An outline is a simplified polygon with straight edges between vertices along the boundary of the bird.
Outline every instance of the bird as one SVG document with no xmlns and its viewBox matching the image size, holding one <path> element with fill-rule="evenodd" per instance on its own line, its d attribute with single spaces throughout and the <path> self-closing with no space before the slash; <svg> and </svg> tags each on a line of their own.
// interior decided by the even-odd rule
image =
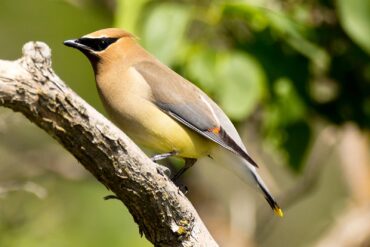
<svg viewBox="0 0 370 247">
<path fill-rule="evenodd" d="M 233 155 L 235 159 L 232 165 L 233 171 L 250 183 L 262 194 L 276 215 L 283 217 L 283 211 L 269 191 L 257 171 L 258 166 L 248 153 L 236 129 L 231 121 L 219 106 L 205 93 L 195 85 L 162 63 L 141 46 L 137 37 L 129 32 L 119 28 L 107 28 L 90 33 L 79 38 L 64 41 L 64 45 L 77 49 L 83 53 L 91 63 L 94 73 L 98 92 L 102 102 L 111 120 L 137 144 L 157 152 L 151 159 L 155 162 L 172 156 L 176 156 L 184 159 L 186 164 L 171 178 L 175 180 L 194 164 L 200 157 L 211 156 L 212 150 L 220 148 Z"/>
</svg>

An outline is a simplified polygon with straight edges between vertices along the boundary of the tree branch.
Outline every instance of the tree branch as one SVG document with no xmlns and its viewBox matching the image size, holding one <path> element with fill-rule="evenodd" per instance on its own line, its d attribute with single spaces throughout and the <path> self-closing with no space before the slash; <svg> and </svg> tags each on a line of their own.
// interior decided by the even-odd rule
<svg viewBox="0 0 370 247">
<path fill-rule="evenodd" d="M 23 48 L 23 57 L 15 61 L 6 61 L 0 60 L 0 106 L 5 106 L 21 113 L 52 136 L 72 154 L 77 158 L 82 165 L 96 177 L 99 181 L 116 194 L 117 198 L 127 206 L 135 221 L 139 226 L 140 233 L 145 234 L 146 238 L 156 246 L 217 246 L 192 205 L 179 189 L 162 173 L 158 166 L 154 163 L 122 132 L 83 100 L 60 80 L 51 68 L 51 50 L 46 44 L 39 42 L 28 42 Z"/>
</svg>

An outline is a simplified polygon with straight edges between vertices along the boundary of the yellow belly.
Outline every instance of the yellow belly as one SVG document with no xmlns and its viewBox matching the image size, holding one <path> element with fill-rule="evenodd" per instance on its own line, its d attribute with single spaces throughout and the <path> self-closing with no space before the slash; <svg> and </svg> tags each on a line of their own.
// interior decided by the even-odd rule
<svg viewBox="0 0 370 247">
<path fill-rule="evenodd" d="M 158 153 L 164 153 L 174 151 L 178 152 L 179 157 L 198 158 L 209 154 L 213 144 L 213 142 L 193 131 L 166 114 L 150 102 L 137 98 L 135 102 L 135 107 L 131 105 L 125 107 L 131 107 L 129 111 L 125 108 L 121 108 L 120 112 L 115 111 L 108 106 L 107 110 L 114 122 L 136 143 L 152 150 Z"/>
<path fill-rule="evenodd" d="M 177 151 L 179 157 L 197 158 L 203 156 L 208 155 L 214 143 L 198 134 L 169 116 L 158 108 L 151 100 L 151 89 L 142 76 L 134 69 L 129 69 L 123 72 L 117 69 L 118 73 L 105 73 L 101 75 L 97 74 L 97 80 L 98 90 L 104 105 L 111 118 L 116 124 L 120 128 L 131 138 L 138 144 L 146 147 L 158 153 L 164 153 L 173 151 Z M 125 78 L 124 83 L 118 78 Z"/>
<path fill-rule="evenodd" d="M 176 151 L 180 157 L 197 158 L 210 154 L 211 145 L 212 143 L 207 139 L 203 137 L 189 129 L 176 122 L 172 119 L 168 121 L 162 119 L 160 123 L 156 122 L 151 124 L 151 129 L 142 129 L 140 133 L 132 133 L 127 134 L 132 137 L 135 142 L 156 152 L 157 153 L 164 153 L 174 151 Z"/>
</svg>

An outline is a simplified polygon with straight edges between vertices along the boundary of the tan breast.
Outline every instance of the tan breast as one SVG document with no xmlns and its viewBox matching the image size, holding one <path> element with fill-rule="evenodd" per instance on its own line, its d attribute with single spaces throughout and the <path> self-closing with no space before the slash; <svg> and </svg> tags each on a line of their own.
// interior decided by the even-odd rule
<svg viewBox="0 0 370 247">
<path fill-rule="evenodd" d="M 189 129 L 166 114 L 150 101 L 152 98 L 151 89 L 142 76 L 133 67 L 126 67 L 124 65 L 118 69 L 112 69 L 98 74 L 96 79 L 99 93 L 106 109 L 113 121 L 129 136 L 138 144 L 149 148 L 160 153 L 169 152 L 175 150 L 179 152 L 179 156 L 196 158 L 205 155 L 209 154 L 212 142 Z"/>
</svg>

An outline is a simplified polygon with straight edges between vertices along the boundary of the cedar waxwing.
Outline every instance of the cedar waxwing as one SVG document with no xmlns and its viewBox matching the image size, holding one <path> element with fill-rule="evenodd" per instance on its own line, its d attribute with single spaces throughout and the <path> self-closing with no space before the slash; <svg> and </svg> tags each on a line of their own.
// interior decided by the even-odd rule
<svg viewBox="0 0 370 247">
<path fill-rule="evenodd" d="M 241 177 L 252 183 L 264 196 L 276 215 L 283 216 L 283 212 L 270 193 L 256 170 L 257 165 L 249 155 L 235 128 L 221 108 L 200 89 L 159 61 L 138 44 L 137 40 L 131 33 L 115 28 L 108 28 L 88 34 L 78 39 L 65 41 L 64 44 L 77 49 L 84 53 L 90 61 L 94 70 L 98 91 L 104 106 L 113 121 L 131 138 L 137 143 L 159 153 L 151 158 L 155 161 L 172 156 L 184 157 L 185 165 L 172 179 L 176 179 L 196 162 L 197 158 L 211 154 L 213 147 L 218 146 L 231 152 L 237 158 L 233 165 L 234 171 Z"/>
</svg>

